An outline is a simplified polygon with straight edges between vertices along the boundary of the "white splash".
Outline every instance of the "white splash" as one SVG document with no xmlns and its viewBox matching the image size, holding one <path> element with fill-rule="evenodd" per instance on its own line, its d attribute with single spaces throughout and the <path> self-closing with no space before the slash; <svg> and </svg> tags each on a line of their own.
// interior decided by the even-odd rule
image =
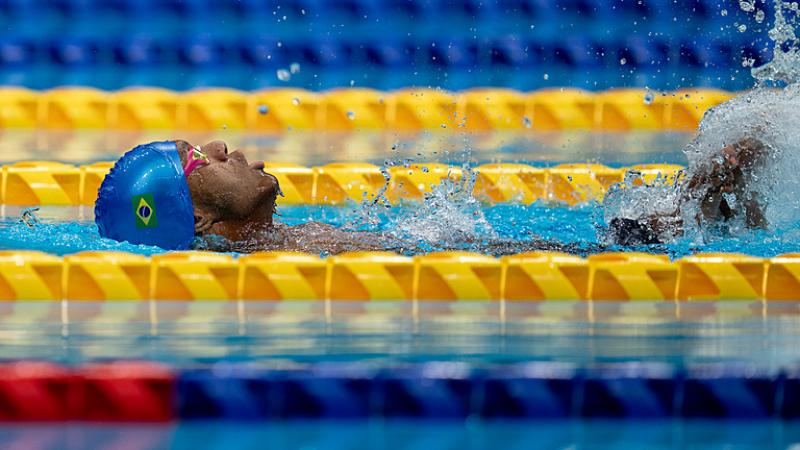
<svg viewBox="0 0 800 450">
<path fill-rule="evenodd" d="M 462 175 L 458 181 L 446 177 L 426 195 L 422 204 L 415 208 L 402 208 L 399 214 L 390 224 L 389 229 L 398 238 L 416 241 L 438 248 L 451 247 L 497 238 L 497 234 L 485 217 L 480 203 L 472 194 L 478 174 L 472 170 L 469 164 L 465 163 L 462 167 Z"/>
<path fill-rule="evenodd" d="M 796 35 L 796 29 L 800 8 L 797 1 L 791 1 L 773 0 L 775 19 L 773 26 L 768 33 L 768 37 L 774 44 L 772 57 L 770 61 L 758 67 L 751 69 L 751 74 L 760 84 L 781 83 L 791 84 L 800 80 L 800 41 Z M 763 11 L 756 11 L 756 22 L 763 21 Z"/>
</svg>

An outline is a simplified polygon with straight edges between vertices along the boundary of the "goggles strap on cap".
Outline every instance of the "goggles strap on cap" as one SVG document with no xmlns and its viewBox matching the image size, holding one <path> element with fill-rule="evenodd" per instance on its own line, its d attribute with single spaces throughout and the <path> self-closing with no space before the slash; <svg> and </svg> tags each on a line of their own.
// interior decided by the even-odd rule
<svg viewBox="0 0 800 450">
<path fill-rule="evenodd" d="M 209 164 L 208 158 L 201 150 L 200 146 L 194 146 L 191 151 L 187 155 L 187 163 L 184 169 L 184 175 L 188 178 L 192 171 L 193 171 L 199 167 Z"/>
</svg>

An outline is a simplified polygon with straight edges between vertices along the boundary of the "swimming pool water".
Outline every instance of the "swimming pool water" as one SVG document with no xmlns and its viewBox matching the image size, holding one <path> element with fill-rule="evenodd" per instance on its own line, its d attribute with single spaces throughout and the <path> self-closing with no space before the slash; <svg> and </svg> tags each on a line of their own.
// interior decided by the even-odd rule
<svg viewBox="0 0 800 450">
<path fill-rule="evenodd" d="M 780 421 L 722 422 L 697 420 L 651 421 L 607 421 L 601 420 L 547 421 L 539 422 L 489 421 L 445 422 L 412 420 L 404 421 L 322 421 L 316 420 L 283 422 L 186 422 L 168 425 L 114 425 L 110 424 L 18 425 L 0 427 L 0 441 L 12 448 L 47 450 L 66 449 L 107 450 L 123 448 L 132 450 L 191 449 L 223 450 L 234 446 L 241 449 L 308 449 L 331 450 L 344 448 L 397 450 L 412 449 L 431 450 L 492 448 L 515 449 L 531 448 L 544 449 L 678 449 L 693 448 L 716 449 L 794 449 L 800 441 L 800 424 Z"/>
<path fill-rule="evenodd" d="M 35 448 L 39 450 L 108 450 L 122 448 L 133 450 L 198 449 L 220 450 L 234 447 L 244 449 L 310 449 L 329 450 L 346 448 L 395 450 L 414 449 L 429 450 L 495 448 L 514 449 L 530 448 L 545 449 L 678 449 L 693 448 L 716 449 L 793 449 L 800 440 L 800 424 L 775 421 L 735 422 L 695 421 L 615 421 L 593 420 L 526 422 L 505 421 L 501 422 L 471 421 L 466 422 L 408 421 L 316 421 L 281 422 L 186 422 L 170 425 L 114 425 L 110 424 L 20 425 L 0 427 L 0 442 L 6 443 L 8 448 Z"/>
<path fill-rule="evenodd" d="M 502 311 L 499 302 L 425 302 L 414 309 L 410 302 L 307 302 L 193 302 L 173 301 L 103 302 L 73 301 L 64 304 L 52 302 L 11 302 L 0 305 L 0 351 L 4 359 L 38 359 L 73 365 L 99 360 L 142 359 L 163 362 L 177 368 L 222 362 L 241 362 L 278 367 L 284 364 L 309 364 L 339 362 L 360 362 L 382 367 L 414 362 L 456 361 L 478 366 L 536 361 L 556 361 L 581 367 L 620 362 L 651 362 L 677 365 L 717 363 L 741 363 L 769 371 L 793 367 L 800 358 L 800 348 L 795 344 L 800 334 L 800 307 L 797 303 L 767 304 L 743 301 L 677 304 L 673 302 L 527 302 L 507 305 Z"/>
<path fill-rule="evenodd" d="M 574 251 L 581 254 L 603 251 L 645 251 L 678 257 L 699 252 L 737 252 L 766 257 L 800 251 L 800 223 L 774 230 L 748 230 L 730 233 L 720 231 L 707 234 L 702 242 L 694 238 L 685 238 L 669 244 L 634 247 L 602 246 L 602 205 L 592 204 L 574 207 L 556 207 L 537 203 L 532 205 L 504 204 L 471 208 L 465 216 L 441 217 L 414 214 L 420 210 L 420 204 L 409 204 L 388 209 L 380 207 L 370 209 L 370 217 L 379 220 L 374 224 L 365 224 L 362 220 L 364 213 L 360 205 L 341 206 L 279 206 L 279 221 L 291 225 L 312 221 L 319 221 L 354 230 L 384 231 L 420 244 L 419 251 L 434 251 L 449 247 L 470 250 L 471 242 L 456 242 L 445 245 L 436 240 L 420 241 L 419 232 L 434 236 L 447 236 L 455 221 L 472 220 L 470 214 L 478 209 L 485 217 L 486 223 L 475 223 L 473 241 L 479 244 L 482 239 L 493 240 L 529 241 L 537 237 L 557 243 L 574 245 Z M 87 250 L 116 250 L 148 255 L 163 252 L 160 248 L 121 243 L 100 237 L 93 221 L 91 208 L 81 209 L 73 207 L 42 207 L 37 214 L 42 222 L 32 230 L 18 221 L 22 208 L 5 207 L 5 219 L 0 220 L 0 249 L 19 250 L 37 250 L 60 255 L 69 254 Z M 415 229 L 409 231 L 403 226 L 413 220 Z M 501 248 L 503 252 L 514 251 L 515 245 Z M 517 248 L 526 249 L 523 241 Z"/>
</svg>

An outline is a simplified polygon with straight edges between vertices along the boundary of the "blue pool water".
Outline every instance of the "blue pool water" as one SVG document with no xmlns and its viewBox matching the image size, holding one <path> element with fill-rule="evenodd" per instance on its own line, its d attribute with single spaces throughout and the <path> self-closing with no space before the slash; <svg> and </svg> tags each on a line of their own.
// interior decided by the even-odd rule
<svg viewBox="0 0 800 450">
<path fill-rule="evenodd" d="M 536 237 L 562 244 L 573 244 L 577 253 L 589 253 L 598 251 L 635 250 L 669 254 L 674 257 L 700 252 L 739 252 L 765 257 L 800 251 L 800 223 L 772 230 L 747 230 L 735 233 L 716 232 L 707 234 L 704 241 L 686 238 L 669 244 L 637 247 L 599 246 L 603 234 L 602 205 L 592 204 L 574 207 L 556 207 L 537 203 L 532 205 L 508 204 L 478 207 L 472 206 L 469 213 L 479 210 L 487 221 L 473 224 L 477 243 L 482 239 L 497 240 L 528 241 Z M 6 207 L 6 219 L 0 221 L 0 248 L 38 250 L 61 255 L 87 250 L 118 250 L 148 255 L 161 252 L 160 248 L 134 245 L 101 238 L 91 217 L 92 213 L 90 207 L 80 213 L 77 208 L 63 207 L 44 207 L 37 213 L 42 222 L 33 230 L 18 222 L 20 208 Z M 410 204 L 389 209 L 373 208 L 368 216 L 377 219 L 377 223 L 369 225 L 363 223 L 364 213 L 359 205 L 341 206 L 299 206 L 279 207 L 279 220 L 291 226 L 309 221 L 319 221 L 354 230 L 387 231 L 405 239 L 420 240 L 415 231 L 446 233 L 453 220 L 459 220 L 465 217 L 445 218 L 426 216 L 419 217 L 420 205 Z M 420 241 L 420 251 L 434 251 L 447 247 L 432 241 Z M 453 246 L 467 250 L 472 246 L 468 242 L 455 242 Z M 405 230 L 403 225 L 414 220 L 414 230 Z M 524 241 L 519 248 L 525 248 Z"/>
<path fill-rule="evenodd" d="M 312 421 L 251 423 L 229 422 L 185 422 L 173 425 L 111 425 L 107 424 L 19 425 L 0 427 L 0 442 L 5 444 L 4 448 L 48 450 L 108 450 L 124 448 L 128 450 L 199 449 L 219 450 L 232 448 L 247 449 L 295 449 L 336 450 L 340 449 L 431 450 L 491 448 L 506 449 L 662 449 L 794 449 L 800 441 L 800 423 L 765 421 L 742 422 L 686 421 L 596 421 L 492 422 L 478 421 L 456 422 L 375 420 L 371 421 Z"/>
<path fill-rule="evenodd" d="M 508 305 L 502 314 L 498 302 L 426 302 L 413 311 L 411 302 L 334 302 L 326 308 L 324 302 L 99 302 L 73 301 L 65 305 L 48 302 L 11 302 L 0 305 L 0 353 L 3 359 L 42 359 L 67 364 L 130 358 L 160 361 L 180 368 L 226 361 L 269 365 L 338 362 L 363 362 L 381 367 L 414 362 L 457 361 L 477 366 L 535 361 L 556 361 L 580 366 L 637 361 L 683 365 L 714 363 L 738 363 L 773 371 L 795 366 L 800 359 L 800 349 L 796 344 L 800 331 L 800 304 L 792 302 L 773 304 L 740 301 L 707 303 L 637 302 L 626 303 L 604 302 L 591 305 L 586 302 L 528 302 Z"/>
</svg>

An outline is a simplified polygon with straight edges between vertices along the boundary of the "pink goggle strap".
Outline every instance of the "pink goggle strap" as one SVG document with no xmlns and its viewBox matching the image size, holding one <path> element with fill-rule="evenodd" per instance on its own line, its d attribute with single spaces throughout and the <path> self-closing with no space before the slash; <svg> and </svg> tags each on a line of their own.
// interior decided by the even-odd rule
<svg viewBox="0 0 800 450">
<path fill-rule="evenodd" d="M 208 159 L 204 153 L 201 150 L 199 146 L 195 146 L 187 155 L 187 163 L 184 169 L 184 175 L 188 178 L 192 171 L 193 171 L 199 167 L 209 164 Z"/>
</svg>

